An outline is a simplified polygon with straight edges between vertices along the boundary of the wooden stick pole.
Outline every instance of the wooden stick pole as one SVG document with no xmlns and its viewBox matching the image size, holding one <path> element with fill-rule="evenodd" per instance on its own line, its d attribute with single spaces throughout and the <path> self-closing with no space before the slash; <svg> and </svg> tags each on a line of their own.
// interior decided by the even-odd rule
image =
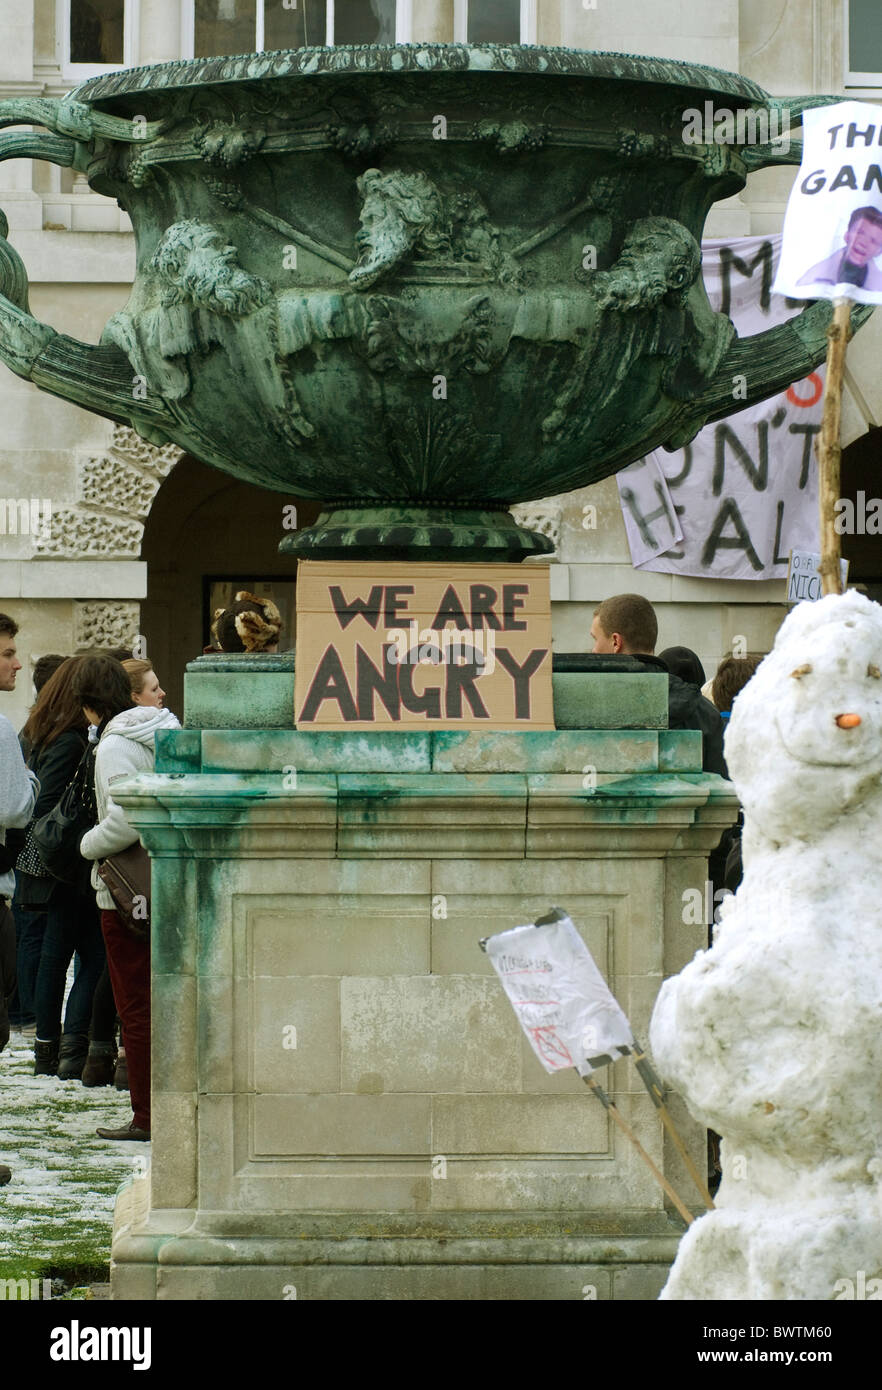
<svg viewBox="0 0 882 1390">
<path fill-rule="evenodd" d="M 821 559 L 819 567 L 823 594 L 842 594 L 841 567 L 841 539 L 835 528 L 835 504 L 840 495 L 840 463 L 841 455 L 840 432 L 842 388 L 847 343 L 850 333 L 851 300 L 846 298 L 834 299 L 834 311 L 827 333 L 826 379 L 821 432 L 818 440 Z"/>
<path fill-rule="evenodd" d="M 693 1223 L 694 1218 L 671 1185 L 657 1167 L 619 1111 L 614 1102 L 590 1076 L 583 1076 L 583 1081 L 595 1094 L 628 1138 L 652 1172 L 656 1179 L 671 1199 L 680 1214 L 689 1226 Z"/>
<path fill-rule="evenodd" d="M 665 1104 L 660 1081 L 640 1045 L 635 1039 L 633 1051 L 635 1066 L 653 1102 L 658 1110 L 660 1117 L 674 1144 L 683 1159 L 689 1173 L 709 1210 L 714 1210 L 715 1206 L 710 1193 L 683 1141 Z"/>
</svg>

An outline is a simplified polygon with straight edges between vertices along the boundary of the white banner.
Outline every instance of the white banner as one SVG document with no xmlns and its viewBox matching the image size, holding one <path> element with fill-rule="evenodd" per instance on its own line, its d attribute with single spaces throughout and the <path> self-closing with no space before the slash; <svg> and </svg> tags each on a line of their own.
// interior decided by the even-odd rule
<svg viewBox="0 0 882 1390">
<path fill-rule="evenodd" d="M 882 107 L 855 101 L 803 112 L 804 145 L 801 165 L 788 202 L 783 231 L 783 250 L 773 291 L 799 299 L 846 298 L 869 304 L 882 304 L 882 269 L 879 258 L 882 253 Z"/>
<path fill-rule="evenodd" d="M 539 1061 L 549 1073 L 574 1066 L 583 1076 L 627 1053 L 634 1044 L 629 1022 L 609 990 L 588 949 L 569 916 L 565 915 L 551 924 L 522 926 L 488 937 L 484 947 Z"/>
<path fill-rule="evenodd" d="M 704 428 L 690 445 L 672 453 L 659 450 L 618 473 L 617 482 L 634 568 L 651 571 L 717 579 L 786 579 L 790 550 L 819 550 L 816 465 L 812 446 L 821 424 L 824 367 L 779 395 Z M 780 234 L 703 243 L 703 273 L 712 307 L 728 314 L 743 338 L 792 318 L 803 306 L 771 292 L 783 239 Z M 733 380 L 733 405 L 747 384 Z"/>
</svg>

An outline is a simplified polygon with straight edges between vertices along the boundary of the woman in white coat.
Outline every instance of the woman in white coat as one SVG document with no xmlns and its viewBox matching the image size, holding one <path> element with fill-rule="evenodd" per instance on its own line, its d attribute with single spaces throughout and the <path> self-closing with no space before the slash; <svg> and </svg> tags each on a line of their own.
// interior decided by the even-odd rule
<svg viewBox="0 0 882 1390">
<path fill-rule="evenodd" d="M 120 1017 L 127 1058 L 133 1117 L 129 1125 L 118 1129 L 98 1128 L 99 1137 L 122 1140 L 150 1140 L 150 945 L 127 929 L 115 908 L 114 901 L 97 872 L 97 861 L 121 853 L 139 840 L 123 809 L 113 801 L 110 789 L 114 780 L 154 770 L 154 736 L 159 729 L 180 729 L 178 718 L 164 708 L 133 704 L 130 680 L 120 663 L 111 657 L 95 656 L 84 659 L 77 674 L 78 697 L 87 719 L 98 728 L 98 742 L 95 764 L 95 787 L 99 821 L 81 840 L 80 853 L 94 862 L 91 881 L 96 891 L 116 1007 Z"/>
</svg>

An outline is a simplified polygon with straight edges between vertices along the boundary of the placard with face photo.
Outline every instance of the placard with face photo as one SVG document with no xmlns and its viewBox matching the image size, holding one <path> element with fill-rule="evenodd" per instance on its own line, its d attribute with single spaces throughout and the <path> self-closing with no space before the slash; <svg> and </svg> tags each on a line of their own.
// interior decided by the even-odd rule
<svg viewBox="0 0 882 1390">
<path fill-rule="evenodd" d="M 849 101 L 803 113 L 804 142 L 802 161 L 788 204 L 784 224 L 782 253 L 773 291 L 796 299 L 845 298 L 868 304 L 882 303 L 882 107 Z"/>
</svg>

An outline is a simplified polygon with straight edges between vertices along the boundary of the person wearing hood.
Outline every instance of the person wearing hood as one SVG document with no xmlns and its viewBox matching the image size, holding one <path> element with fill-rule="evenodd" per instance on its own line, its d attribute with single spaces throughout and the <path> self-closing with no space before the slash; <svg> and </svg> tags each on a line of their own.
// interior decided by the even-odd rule
<svg viewBox="0 0 882 1390">
<path fill-rule="evenodd" d="M 119 1091 L 129 1089 L 127 1057 L 123 1040 L 117 1052 L 115 1044 L 96 1042 L 90 1045 L 88 1057 L 82 1074 L 83 1085 L 91 1087 L 113 1083 Z M 97 654 L 110 656 L 120 661 L 129 679 L 132 705 L 163 709 L 165 694 L 160 685 L 151 661 L 131 658 L 123 648 Z M 91 1035 L 94 1040 L 114 1036 L 116 1020 L 116 1007 L 108 968 L 106 968 L 94 992 Z M 90 732 L 94 737 L 98 726 L 90 726 Z"/>
<path fill-rule="evenodd" d="M 98 740 L 95 763 L 95 790 L 99 822 L 83 837 L 79 849 L 84 858 L 93 860 L 92 881 L 101 915 L 110 976 L 125 1043 L 133 1116 L 129 1125 L 117 1129 L 97 1128 L 100 1138 L 147 1141 L 150 1137 L 150 943 L 134 935 L 124 924 L 99 874 L 97 861 L 113 856 L 137 843 L 139 837 L 120 806 L 115 803 L 109 790 L 114 780 L 154 771 L 154 736 L 159 729 L 180 729 L 178 718 L 162 707 L 134 703 L 128 674 L 117 660 L 102 655 L 85 658 L 77 673 L 78 696 L 87 720 L 97 728 Z"/>
<path fill-rule="evenodd" d="M 675 646 L 666 649 L 658 654 L 658 658 L 667 668 L 669 672 L 678 676 L 681 680 L 702 690 L 706 679 L 704 669 L 700 660 L 696 653 L 687 647 Z"/>
</svg>

